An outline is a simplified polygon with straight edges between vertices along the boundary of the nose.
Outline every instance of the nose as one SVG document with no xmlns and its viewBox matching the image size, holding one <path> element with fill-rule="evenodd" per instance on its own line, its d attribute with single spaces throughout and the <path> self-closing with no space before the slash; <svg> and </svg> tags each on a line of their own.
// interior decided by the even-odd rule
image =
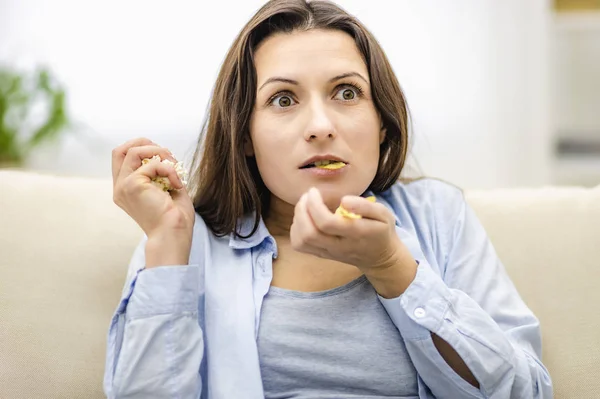
<svg viewBox="0 0 600 399">
<path fill-rule="evenodd" d="M 313 104 L 309 109 L 308 122 L 305 130 L 304 137 L 307 142 L 315 141 L 319 141 L 327 139 L 332 139 L 336 137 L 335 126 L 331 118 L 327 113 L 327 110 L 322 102 L 317 104 Z"/>
</svg>

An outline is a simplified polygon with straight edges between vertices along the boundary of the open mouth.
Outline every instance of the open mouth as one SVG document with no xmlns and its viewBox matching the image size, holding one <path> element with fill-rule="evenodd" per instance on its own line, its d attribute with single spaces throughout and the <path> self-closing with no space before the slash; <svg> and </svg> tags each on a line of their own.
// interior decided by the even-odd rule
<svg viewBox="0 0 600 399">
<path fill-rule="evenodd" d="M 332 160 L 320 160 L 312 163 L 310 163 L 301 167 L 300 169 L 317 168 L 323 169 L 334 170 L 339 169 L 347 165 L 346 164 L 346 163 L 342 161 Z"/>
</svg>

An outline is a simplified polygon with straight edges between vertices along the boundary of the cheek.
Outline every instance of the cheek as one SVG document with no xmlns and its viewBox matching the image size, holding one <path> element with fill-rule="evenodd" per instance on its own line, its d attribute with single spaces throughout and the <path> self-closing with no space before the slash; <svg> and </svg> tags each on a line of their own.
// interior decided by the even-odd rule
<svg viewBox="0 0 600 399">
<path fill-rule="evenodd" d="M 265 165 L 266 166 L 277 164 L 281 158 L 281 147 L 285 145 L 281 139 L 281 133 L 274 127 L 269 128 L 256 125 L 252 135 L 251 134 L 255 158 L 259 166 Z"/>
<path fill-rule="evenodd" d="M 256 120 L 251 125 L 251 133 L 254 155 L 262 179 L 271 192 L 277 189 L 277 184 L 281 181 L 286 181 L 281 176 L 285 169 L 283 167 L 289 160 L 288 156 L 291 150 L 290 145 L 285 139 L 286 136 L 277 123 L 271 123 L 265 120 Z"/>
<path fill-rule="evenodd" d="M 354 119 L 343 127 L 344 137 L 354 154 L 362 159 L 375 157 L 378 158 L 380 145 L 380 132 L 378 123 L 376 119 L 371 117 L 372 118 L 358 119 Z"/>
<path fill-rule="evenodd" d="M 352 162 L 356 168 L 354 171 L 357 179 L 364 183 L 370 183 L 376 174 L 378 166 L 380 154 L 380 134 L 379 123 L 376 118 L 369 115 L 370 116 L 361 119 L 357 118 L 353 119 L 352 123 L 348 123 L 344 127 L 346 142 L 352 153 Z"/>
</svg>

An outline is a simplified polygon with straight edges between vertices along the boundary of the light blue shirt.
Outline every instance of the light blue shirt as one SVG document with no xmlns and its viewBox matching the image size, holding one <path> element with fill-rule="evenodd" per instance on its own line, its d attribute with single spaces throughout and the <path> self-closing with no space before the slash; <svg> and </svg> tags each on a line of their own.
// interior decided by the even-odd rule
<svg viewBox="0 0 600 399">
<path fill-rule="evenodd" d="M 483 228 L 458 189 L 434 179 L 424 179 L 407 184 L 399 183 L 377 196 L 377 200 L 390 208 L 396 216 L 396 231 L 419 264 L 416 278 L 401 296 L 391 299 L 378 298 L 401 335 L 417 374 L 419 398 L 552 398 L 552 386 L 549 374 L 541 362 L 541 342 L 539 322 L 521 299 L 498 258 Z M 264 399 L 257 344 L 257 338 L 262 304 L 272 279 L 272 260 L 277 257 L 276 243 L 262 221 L 257 232 L 246 240 L 233 236 L 215 237 L 200 218 L 196 215 L 189 265 L 144 268 L 145 238 L 137 247 L 131 260 L 122 298 L 109 327 L 104 388 L 108 398 L 163 398 Z M 464 361 L 480 384 L 480 390 L 473 387 L 451 369 L 435 347 L 431 337 L 433 332 L 451 345 Z M 241 228 L 243 236 L 252 230 L 253 218 L 244 218 Z"/>
</svg>

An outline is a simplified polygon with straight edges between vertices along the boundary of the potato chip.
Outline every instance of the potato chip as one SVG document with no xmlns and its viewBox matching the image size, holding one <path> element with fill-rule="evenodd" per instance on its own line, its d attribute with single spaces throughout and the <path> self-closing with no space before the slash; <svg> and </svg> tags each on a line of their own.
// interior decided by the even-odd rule
<svg viewBox="0 0 600 399">
<path fill-rule="evenodd" d="M 339 162 L 334 162 L 324 165 L 317 166 L 317 168 L 332 170 L 340 169 L 346 165 L 344 162 L 338 161 Z"/>
<path fill-rule="evenodd" d="M 363 217 L 362 216 L 347 210 L 341 205 L 336 209 L 335 214 L 339 215 L 349 219 L 360 219 Z M 371 202 L 376 202 L 376 197 L 374 196 L 364 198 Z"/>
</svg>

